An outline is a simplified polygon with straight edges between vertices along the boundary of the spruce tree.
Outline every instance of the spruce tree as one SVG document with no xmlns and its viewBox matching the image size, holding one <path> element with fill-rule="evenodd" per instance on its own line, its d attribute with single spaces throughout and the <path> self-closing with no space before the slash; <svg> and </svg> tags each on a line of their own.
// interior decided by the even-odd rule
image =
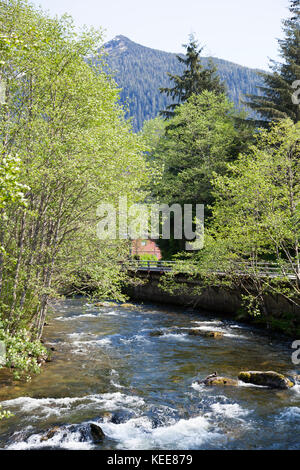
<svg viewBox="0 0 300 470">
<path fill-rule="evenodd" d="M 259 113 L 264 119 L 273 120 L 288 118 L 292 119 L 296 124 L 300 119 L 300 105 L 296 103 L 292 99 L 292 95 L 296 92 L 295 87 L 299 89 L 296 82 L 300 79 L 300 0 L 290 0 L 290 8 L 291 16 L 283 22 L 285 35 L 284 39 L 279 40 L 280 54 L 284 62 L 279 63 L 272 60 L 270 66 L 272 73 L 260 73 L 264 81 L 264 85 L 260 88 L 264 96 L 248 95 L 249 100 L 246 104 Z"/>
<path fill-rule="evenodd" d="M 201 62 L 201 55 L 204 47 L 199 47 L 198 43 L 192 34 L 189 39 L 189 44 L 183 45 L 186 49 L 186 54 L 184 57 L 177 55 L 177 58 L 180 63 L 184 64 L 186 68 L 181 76 L 168 73 L 168 75 L 175 85 L 170 88 L 160 88 L 160 93 L 165 93 L 172 98 L 175 102 L 167 106 L 167 109 L 160 113 L 167 118 L 174 116 L 174 109 L 181 103 L 186 101 L 194 94 L 199 95 L 205 90 L 214 92 L 220 94 L 225 92 L 225 85 L 221 82 L 219 77 L 217 74 L 217 69 L 211 61 L 206 69 Z"/>
</svg>

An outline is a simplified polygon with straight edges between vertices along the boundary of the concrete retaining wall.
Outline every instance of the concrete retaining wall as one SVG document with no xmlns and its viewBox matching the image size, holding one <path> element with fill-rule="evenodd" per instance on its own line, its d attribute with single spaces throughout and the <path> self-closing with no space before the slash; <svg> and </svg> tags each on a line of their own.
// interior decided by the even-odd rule
<svg viewBox="0 0 300 470">
<path fill-rule="evenodd" d="M 242 292 L 236 289 L 232 289 L 228 287 L 202 287 L 200 295 L 194 295 L 192 291 L 197 282 L 192 282 L 180 275 L 176 280 L 180 291 L 180 283 L 184 283 L 185 287 L 182 293 L 176 294 L 171 294 L 162 289 L 158 284 L 161 280 L 161 274 L 158 272 L 139 272 L 138 277 L 145 283 L 141 285 L 133 285 L 128 288 L 128 293 L 132 299 L 143 301 L 190 306 L 203 311 L 213 312 L 227 316 L 235 317 L 242 310 Z M 300 326 L 300 308 L 295 305 L 280 295 L 265 297 L 265 304 L 270 315 L 269 320 L 274 318 L 274 325 L 279 320 L 291 317 L 288 321 L 288 327 L 297 331 Z M 201 280 L 198 280 L 198 286 L 201 287 Z M 190 284 L 191 292 L 189 295 L 188 288 Z"/>
</svg>

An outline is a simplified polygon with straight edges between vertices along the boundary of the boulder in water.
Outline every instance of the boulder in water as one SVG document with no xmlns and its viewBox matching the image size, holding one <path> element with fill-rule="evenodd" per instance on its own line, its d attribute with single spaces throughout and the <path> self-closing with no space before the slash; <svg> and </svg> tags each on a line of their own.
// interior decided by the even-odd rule
<svg viewBox="0 0 300 470">
<path fill-rule="evenodd" d="M 148 334 L 152 337 L 156 337 L 163 336 L 164 334 L 164 332 L 160 330 L 155 330 L 157 331 L 152 331 Z"/>
<path fill-rule="evenodd" d="M 223 337 L 224 335 L 224 333 L 219 331 L 203 331 L 204 334 L 202 335 L 205 337 L 211 338 L 215 338 L 218 339 Z"/>
<path fill-rule="evenodd" d="M 225 377 L 219 376 L 215 373 L 207 377 L 202 382 L 204 385 L 209 386 L 238 386 L 238 380 L 233 379 Z"/>
<path fill-rule="evenodd" d="M 56 427 L 51 428 L 45 435 L 41 437 L 40 441 L 42 442 L 47 441 L 50 439 L 52 439 L 55 435 L 61 431 L 61 428 L 58 426 L 54 426 Z"/>
<path fill-rule="evenodd" d="M 244 382 L 260 386 L 264 386 L 275 389 L 288 389 L 294 386 L 294 383 L 289 379 L 283 375 L 273 371 L 268 371 L 264 372 L 260 371 L 243 371 L 239 373 L 238 379 Z"/>
<path fill-rule="evenodd" d="M 193 336 L 202 336 L 201 331 L 202 330 L 193 329 L 189 331 L 188 334 L 188 335 Z"/>
<path fill-rule="evenodd" d="M 125 303 L 121 304 L 121 307 L 126 308 L 133 308 L 137 307 L 133 304 L 129 303 Z"/>
<path fill-rule="evenodd" d="M 100 443 L 104 439 L 105 435 L 101 427 L 94 423 L 90 423 L 90 431 L 92 439 L 94 443 Z"/>
<path fill-rule="evenodd" d="M 124 423 L 128 421 L 135 416 L 134 412 L 131 410 L 127 410 L 123 409 L 115 412 L 112 417 L 111 422 L 115 424 L 119 424 Z"/>
<path fill-rule="evenodd" d="M 9 440 L 9 444 L 14 444 L 26 441 L 30 435 L 29 431 L 27 430 L 22 430 L 14 433 Z"/>
<path fill-rule="evenodd" d="M 94 306 L 99 307 L 113 307 L 118 306 L 118 304 L 114 302 L 98 302 L 94 304 Z"/>
<path fill-rule="evenodd" d="M 208 338 L 214 338 L 216 339 L 221 338 L 224 336 L 223 332 L 215 331 L 208 331 L 196 329 L 191 329 L 188 334 L 191 336 L 200 336 Z"/>
</svg>

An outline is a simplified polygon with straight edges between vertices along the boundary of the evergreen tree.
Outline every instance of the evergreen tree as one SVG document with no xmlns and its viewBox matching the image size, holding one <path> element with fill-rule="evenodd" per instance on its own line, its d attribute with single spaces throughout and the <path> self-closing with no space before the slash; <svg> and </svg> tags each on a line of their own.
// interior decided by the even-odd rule
<svg viewBox="0 0 300 470">
<path fill-rule="evenodd" d="M 290 11 L 294 14 L 296 15 L 296 16 L 292 18 L 294 19 L 298 19 L 297 18 L 297 13 L 299 13 L 300 4 L 299 0 L 290 0 L 291 2 Z"/>
<path fill-rule="evenodd" d="M 177 56 L 178 61 L 186 67 L 182 75 L 174 75 L 167 73 L 175 85 L 171 88 L 160 88 L 160 92 L 167 94 L 167 96 L 176 101 L 166 107 L 168 108 L 160 113 L 167 118 L 174 116 L 174 109 L 181 103 L 185 102 L 194 94 L 199 95 L 205 90 L 214 92 L 217 94 L 221 94 L 225 92 L 225 87 L 217 74 L 217 69 L 210 59 L 207 69 L 201 64 L 201 54 L 203 50 L 203 47 L 199 47 L 198 43 L 191 34 L 189 44 L 185 45 L 184 46 L 187 52 L 185 57 Z"/>
<path fill-rule="evenodd" d="M 295 82 L 300 79 L 300 0 L 291 0 L 290 11 L 292 16 L 283 22 L 285 34 L 284 40 L 279 40 L 280 54 L 283 59 L 283 64 L 271 60 L 271 65 L 272 73 L 262 73 L 260 74 L 264 80 L 264 86 L 260 88 L 264 96 L 248 95 L 250 102 L 246 102 L 251 108 L 259 113 L 268 120 L 272 120 L 289 118 L 296 122 L 300 121 L 300 105 L 296 103 L 292 100 L 292 96 L 295 91 Z"/>
<path fill-rule="evenodd" d="M 198 95 L 194 95 L 186 102 L 175 109 L 173 118 L 168 121 L 167 130 L 158 142 L 151 155 L 152 161 L 163 170 L 157 185 L 153 189 L 153 195 L 160 204 L 178 204 L 182 207 L 186 204 L 192 204 L 194 208 L 196 204 L 205 204 L 205 217 L 211 216 L 209 207 L 214 201 L 211 182 L 214 174 L 223 175 L 227 170 L 227 163 L 236 159 L 240 152 L 248 150 L 249 137 L 252 133 L 244 119 L 244 115 L 236 112 L 233 105 L 224 94 L 220 95 L 206 90 Z M 176 240 L 171 232 L 171 240 L 158 240 L 165 259 L 185 249 L 185 240 Z"/>
</svg>

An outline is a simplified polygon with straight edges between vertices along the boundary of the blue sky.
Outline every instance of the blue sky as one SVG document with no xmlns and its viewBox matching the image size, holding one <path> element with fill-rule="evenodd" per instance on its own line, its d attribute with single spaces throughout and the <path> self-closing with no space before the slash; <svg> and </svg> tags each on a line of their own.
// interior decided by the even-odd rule
<svg viewBox="0 0 300 470">
<path fill-rule="evenodd" d="M 278 59 L 278 48 L 276 39 L 282 37 L 281 20 L 288 15 L 289 0 L 110 0 L 33 0 L 32 3 L 40 5 L 52 14 L 62 14 L 66 12 L 72 15 L 78 28 L 84 24 L 96 27 L 102 27 L 105 31 L 105 40 L 111 39 L 115 36 L 121 34 L 143 45 L 171 52 L 181 52 L 183 43 L 187 42 L 188 35 L 193 32 L 201 43 L 206 46 L 204 55 L 211 55 L 252 67 L 268 69 L 268 58 Z"/>
</svg>

